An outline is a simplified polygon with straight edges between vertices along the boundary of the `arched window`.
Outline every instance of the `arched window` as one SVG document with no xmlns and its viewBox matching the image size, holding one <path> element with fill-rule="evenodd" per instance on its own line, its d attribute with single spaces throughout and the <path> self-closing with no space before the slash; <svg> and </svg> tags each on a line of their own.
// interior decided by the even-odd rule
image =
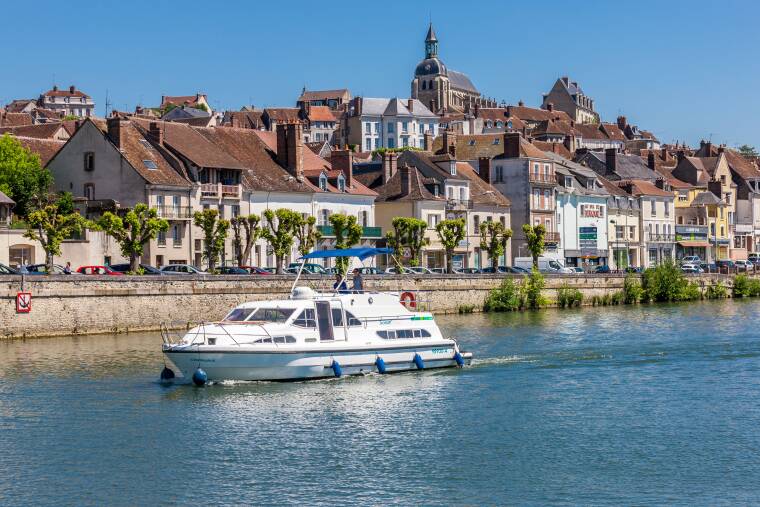
<svg viewBox="0 0 760 507">
<path fill-rule="evenodd" d="M 434 89 L 434 83 L 432 79 L 429 82 L 429 89 Z"/>
<path fill-rule="evenodd" d="M 427 87 L 427 81 L 423 80 L 422 83 L 422 90 L 425 90 Z"/>
<path fill-rule="evenodd" d="M 500 128 L 499 129 L 503 128 L 503 122 L 499 120 L 499 121 L 496 122 L 496 128 Z"/>
</svg>

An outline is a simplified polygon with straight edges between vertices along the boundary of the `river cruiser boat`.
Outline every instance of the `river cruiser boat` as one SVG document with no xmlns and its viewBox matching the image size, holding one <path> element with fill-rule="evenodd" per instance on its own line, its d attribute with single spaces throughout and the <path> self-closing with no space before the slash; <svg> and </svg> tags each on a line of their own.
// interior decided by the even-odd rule
<svg viewBox="0 0 760 507">
<path fill-rule="evenodd" d="M 288 299 L 248 302 L 235 307 L 219 322 L 203 323 L 190 329 L 184 336 L 174 339 L 166 326 L 162 330 L 164 356 L 186 377 L 191 377 L 197 385 L 210 381 L 237 380 L 303 380 L 372 373 L 387 373 L 423 369 L 465 366 L 471 362 L 472 354 L 460 350 L 455 340 L 443 337 L 431 313 L 419 310 L 415 293 L 411 291 L 382 292 L 337 290 L 330 292 L 317 292 L 308 287 L 298 286 L 299 272 Z M 316 251 L 303 257 L 300 265 L 312 259 L 334 257 L 357 257 L 362 260 L 381 253 L 392 253 L 390 249 L 370 248 Z M 174 377 L 173 372 L 167 368 L 161 373 L 164 379 Z"/>
</svg>

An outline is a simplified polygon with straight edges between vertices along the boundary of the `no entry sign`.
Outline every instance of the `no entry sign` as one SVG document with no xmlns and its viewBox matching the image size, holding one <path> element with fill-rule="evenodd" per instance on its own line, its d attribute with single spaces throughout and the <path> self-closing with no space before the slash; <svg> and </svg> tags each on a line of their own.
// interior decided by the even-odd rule
<svg viewBox="0 0 760 507">
<path fill-rule="evenodd" d="M 32 294 L 29 292 L 18 292 L 16 299 L 16 309 L 17 313 L 29 313 L 31 310 L 31 306 Z"/>
</svg>

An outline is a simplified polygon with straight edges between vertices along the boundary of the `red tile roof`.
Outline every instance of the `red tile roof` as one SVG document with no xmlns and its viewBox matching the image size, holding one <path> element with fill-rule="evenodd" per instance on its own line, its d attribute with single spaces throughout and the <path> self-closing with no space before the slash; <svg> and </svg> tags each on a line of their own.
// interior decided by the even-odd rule
<svg viewBox="0 0 760 507">
<path fill-rule="evenodd" d="M 19 136 L 42 139 L 54 139 L 59 135 L 59 131 L 62 129 L 66 130 L 60 121 L 55 123 L 49 123 L 34 125 L 27 125 L 15 127 L 0 127 L 0 134 L 7 132 L 9 132 L 17 136 Z"/>
<path fill-rule="evenodd" d="M 58 152 L 66 143 L 65 141 L 25 137 L 15 137 L 21 144 L 23 146 L 30 151 L 39 155 L 41 164 L 44 167 Z"/>
<path fill-rule="evenodd" d="M 630 183 L 632 190 L 632 195 L 637 196 L 649 196 L 670 197 L 674 197 L 674 193 L 659 188 L 649 181 L 635 179 L 637 180 L 622 180 L 616 183 L 620 186 L 624 186 Z"/>
<path fill-rule="evenodd" d="M 562 143 L 538 141 L 533 140 L 532 144 L 542 151 L 547 152 L 551 152 L 561 156 L 569 160 L 573 160 L 573 155 Z"/>
<path fill-rule="evenodd" d="M 346 89 L 335 89 L 337 90 L 305 91 L 298 99 L 298 101 L 311 101 L 335 99 L 346 99 L 349 95 L 349 91 Z"/>
<path fill-rule="evenodd" d="M 33 119 L 31 113 L 20 113 L 6 112 L 0 111 L 0 127 L 13 127 L 33 124 Z"/>
<path fill-rule="evenodd" d="M 309 109 L 308 117 L 310 121 L 335 122 L 336 118 L 330 108 L 326 106 L 311 106 Z"/>
<path fill-rule="evenodd" d="M 56 87 L 48 91 L 43 94 L 44 96 L 63 97 L 80 97 L 89 98 L 91 97 L 80 90 L 78 90 L 72 86 L 72 87 L 64 89 L 59 89 Z"/>
<path fill-rule="evenodd" d="M 277 122 L 291 122 L 300 121 L 300 109 L 296 108 L 265 108 L 264 113 L 271 119 Z"/>
<path fill-rule="evenodd" d="M 514 106 L 510 105 L 507 108 L 510 115 L 515 116 L 524 121 L 562 120 L 568 122 L 572 121 L 570 117 L 566 112 L 557 110 L 551 111 L 523 106 Z"/>
</svg>

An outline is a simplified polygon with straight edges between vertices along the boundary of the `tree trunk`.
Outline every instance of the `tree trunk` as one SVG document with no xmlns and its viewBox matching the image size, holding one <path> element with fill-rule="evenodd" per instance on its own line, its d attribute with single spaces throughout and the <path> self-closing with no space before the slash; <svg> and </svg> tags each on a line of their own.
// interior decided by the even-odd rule
<svg viewBox="0 0 760 507">
<path fill-rule="evenodd" d="M 453 272 L 453 249 L 447 249 L 446 252 L 447 274 L 452 274 Z"/>
<path fill-rule="evenodd" d="M 46 252 L 46 270 L 47 274 L 53 274 L 54 264 L 54 255 L 50 252 Z"/>
<path fill-rule="evenodd" d="M 537 270 L 539 269 L 538 258 L 540 258 L 536 255 L 532 255 L 533 261 L 533 267 Z"/>
<path fill-rule="evenodd" d="M 498 257 L 493 251 L 488 253 L 491 257 L 491 262 L 492 268 L 494 271 L 494 273 L 498 273 L 498 265 L 499 257 Z"/>
<path fill-rule="evenodd" d="M 284 274 L 283 268 L 283 264 L 284 256 L 280 255 L 276 255 L 278 256 L 275 256 L 276 260 L 276 274 L 280 275 Z"/>
<path fill-rule="evenodd" d="M 132 253 L 130 255 L 130 272 L 134 274 L 138 273 L 140 268 L 139 265 L 139 259 L 137 255 L 138 254 Z"/>
</svg>

